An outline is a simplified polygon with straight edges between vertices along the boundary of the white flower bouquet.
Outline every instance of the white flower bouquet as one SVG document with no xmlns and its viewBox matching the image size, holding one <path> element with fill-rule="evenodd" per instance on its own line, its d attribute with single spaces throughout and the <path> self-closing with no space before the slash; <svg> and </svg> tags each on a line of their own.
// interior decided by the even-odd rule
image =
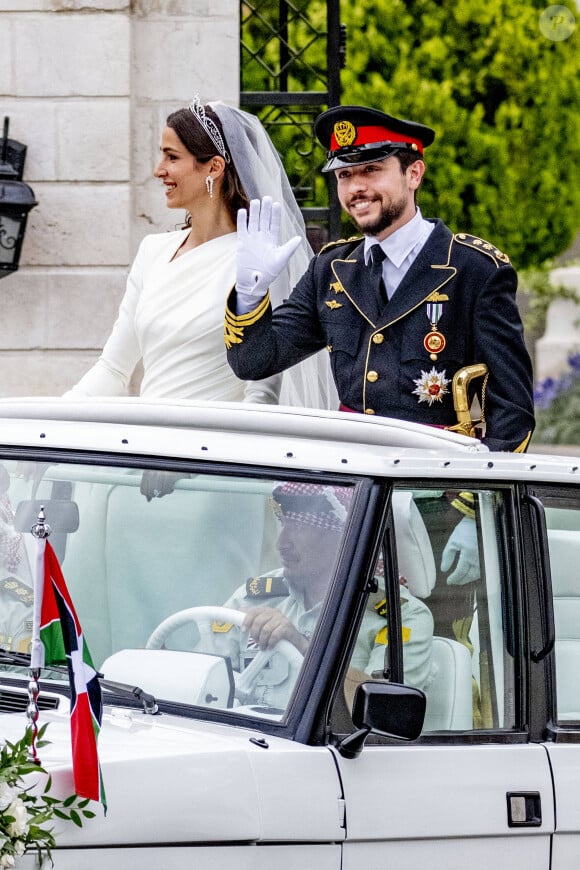
<svg viewBox="0 0 580 870">
<path fill-rule="evenodd" d="M 51 779 L 43 768 L 31 759 L 32 729 L 28 727 L 23 737 L 14 743 L 6 741 L 0 750 L 0 869 L 18 867 L 18 859 L 25 851 L 36 850 L 39 866 L 46 856 L 52 862 L 51 851 L 55 844 L 55 837 L 51 823 L 54 818 L 69 820 L 81 828 L 84 818 L 93 818 L 96 814 L 88 809 L 89 799 L 79 799 L 74 793 L 63 800 L 50 795 Z M 48 777 L 41 793 L 34 784 L 25 788 L 24 777 L 30 774 L 43 774 Z M 48 742 L 42 740 L 47 724 L 38 731 L 36 744 L 39 748 Z"/>
</svg>

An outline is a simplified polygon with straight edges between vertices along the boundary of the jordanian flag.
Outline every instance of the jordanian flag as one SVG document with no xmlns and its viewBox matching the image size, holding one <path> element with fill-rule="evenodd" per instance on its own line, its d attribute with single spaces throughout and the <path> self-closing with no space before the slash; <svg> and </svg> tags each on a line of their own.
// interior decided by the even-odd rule
<svg viewBox="0 0 580 870">
<path fill-rule="evenodd" d="M 38 588 L 41 592 L 40 619 L 40 639 L 44 648 L 44 660 L 46 664 L 66 664 L 68 668 L 71 697 L 71 731 L 74 787 L 77 795 L 101 802 L 106 810 L 106 802 L 97 750 L 97 743 L 102 717 L 101 691 L 96 672 L 88 649 L 57 558 L 49 542 L 41 538 L 38 542 Z"/>
</svg>

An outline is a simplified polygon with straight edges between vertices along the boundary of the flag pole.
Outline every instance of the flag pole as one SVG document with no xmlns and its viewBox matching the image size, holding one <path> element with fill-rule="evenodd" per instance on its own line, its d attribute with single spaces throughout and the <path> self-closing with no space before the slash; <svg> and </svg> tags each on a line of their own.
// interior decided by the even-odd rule
<svg viewBox="0 0 580 870">
<path fill-rule="evenodd" d="M 41 506 L 37 518 L 37 522 L 31 526 L 31 533 L 38 541 L 34 579 L 33 612 L 31 647 L 28 690 L 29 702 L 27 709 L 27 717 L 29 721 L 32 735 L 32 740 L 29 755 L 31 761 L 40 766 L 40 760 L 37 753 L 36 741 L 38 733 L 38 728 L 37 724 L 39 715 L 38 701 L 40 673 L 44 663 L 44 646 L 40 638 L 40 621 L 44 581 L 44 559 L 46 538 L 51 534 L 51 528 L 46 522 L 44 511 L 44 506 Z"/>
</svg>

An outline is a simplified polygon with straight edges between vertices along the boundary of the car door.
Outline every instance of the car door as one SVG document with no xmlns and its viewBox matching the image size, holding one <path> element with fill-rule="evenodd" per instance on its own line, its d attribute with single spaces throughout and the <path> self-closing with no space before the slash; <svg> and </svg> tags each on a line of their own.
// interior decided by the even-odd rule
<svg viewBox="0 0 580 870">
<path fill-rule="evenodd" d="M 552 851 L 552 870 L 572 870 L 578 867 L 580 851 L 580 493 L 577 487 L 530 487 L 529 493 L 545 516 L 546 540 L 551 577 L 544 590 L 547 597 L 546 610 L 550 619 L 553 613 L 554 634 L 551 638 L 548 625 L 548 642 L 553 644 L 553 650 L 543 663 L 545 673 L 547 736 L 545 743 L 553 774 L 557 822 Z M 538 539 L 543 529 L 540 521 Z"/>
<path fill-rule="evenodd" d="M 369 869 L 401 866 L 439 870 L 465 866 L 473 870 L 496 867 L 548 870 L 554 821 L 552 782 L 546 751 L 541 742 L 532 742 L 529 727 L 528 632 L 524 617 L 529 607 L 524 580 L 530 582 L 520 556 L 520 534 L 515 489 L 509 486 L 455 485 L 448 481 L 422 488 L 402 480 L 392 489 L 392 515 L 386 529 L 383 553 L 375 568 L 375 590 L 367 600 L 350 662 L 355 674 L 364 670 L 373 678 L 409 683 L 425 690 L 428 702 L 422 739 L 405 745 L 371 735 L 358 758 L 343 758 L 338 737 L 335 754 L 344 792 L 346 819 L 343 870 Z M 341 731 L 341 704 L 337 702 L 332 715 L 336 731 Z M 376 621 L 381 612 L 386 623 L 384 632 Z"/>
</svg>

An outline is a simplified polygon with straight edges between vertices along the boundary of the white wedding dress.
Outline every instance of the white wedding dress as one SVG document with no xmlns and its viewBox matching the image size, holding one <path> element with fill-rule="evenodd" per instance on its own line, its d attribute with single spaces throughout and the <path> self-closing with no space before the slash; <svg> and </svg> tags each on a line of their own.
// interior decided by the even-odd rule
<svg viewBox="0 0 580 870">
<path fill-rule="evenodd" d="M 236 377 L 227 362 L 223 336 L 225 300 L 235 282 L 236 266 L 236 232 L 230 233 L 211 240 L 172 259 L 189 232 L 185 230 L 149 235 L 142 241 L 128 277 L 126 291 L 120 306 L 117 320 L 97 362 L 65 396 L 70 397 L 124 395 L 136 365 L 142 358 L 144 373 L 139 395 L 146 398 L 183 399 L 276 403 L 281 376 L 258 382 L 243 382 Z"/>
</svg>

